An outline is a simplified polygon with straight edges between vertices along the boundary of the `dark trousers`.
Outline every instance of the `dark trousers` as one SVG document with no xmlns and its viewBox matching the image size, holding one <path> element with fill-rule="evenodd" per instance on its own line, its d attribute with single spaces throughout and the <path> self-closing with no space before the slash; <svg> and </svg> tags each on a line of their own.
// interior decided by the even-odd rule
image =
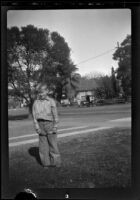
<svg viewBox="0 0 140 200">
<path fill-rule="evenodd" d="M 45 122 L 43 123 L 39 123 L 41 130 L 43 134 L 39 135 L 39 153 L 41 161 L 44 167 L 45 166 L 53 165 L 56 166 L 60 166 L 61 162 L 60 154 L 58 149 L 57 140 L 57 133 L 50 132 L 51 122 Z M 47 129 L 47 126 L 49 128 Z M 48 130 L 49 130 L 50 131 L 46 131 Z"/>
</svg>

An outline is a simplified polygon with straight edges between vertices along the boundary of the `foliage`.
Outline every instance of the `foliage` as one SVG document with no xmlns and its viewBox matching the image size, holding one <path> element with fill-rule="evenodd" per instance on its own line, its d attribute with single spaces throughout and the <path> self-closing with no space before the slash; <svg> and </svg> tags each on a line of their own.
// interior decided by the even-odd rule
<svg viewBox="0 0 140 200">
<path fill-rule="evenodd" d="M 114 92 L 113 90 L 111 77 L 110 77 L 106 75 L 107 76 L 102 76 L 98 78 L 95 79 L 96 83 L 97 83 L 98 87 L 94 89 L 94 93 L 96 98 L 102 99 L 102 98 L 106 99 L 111 98 L 114 96 Z"/>
<path fill-rule="evenodd" d="M 57 86 L 55 88 L 54 93 L 57 94 L 57 100 L 60 101 L 62 96 L 62 93 L 64 93 L 69 97 L 67 98 L 71 98 L 73 91 L 75 91 L 79 77 L 79 74 L 76 73 L 77 69 L 77 67 L 75 66 L 70 58 L 70 49 L 67 44 L 63 37 L 60 36 L 57 32 L 53 32 L 51 35 L 51 39 L 53 44 L 51 51 L 51 56 L 56 63 L 58 63 L 56 66 L 55 71 L 56 69 L 56 77 L 57 77 L 55 81 L 57 82 Z"/>
<path fill-rule="evenodd" d="M 132 36 L 128 35 L 127 36 L 121 44 L 120 48 L 119 46 L 118 48 L 113 55 L 113 59 L 118 61 L 118 68 L 116 72 L 117 74 L 117 79 L 121 80 L 121 85 L 123 89 L 124 95 L 126 96 L 131 95 L 131 37 Z"/>
<path fill-rule="evenodd" d="M 48 88 L 58 100 L 60 100 L 64 87 L 69 83 L 74 88 L 74 84 L 77 80 L 75 73 L 77 69 L 73 63 L 70 58 L 70 49 L 68 45 L 65 41 L 65 39 L 56 32 L 51 33 L 46 29 L 39 29 L 31 25 L 27 25 L 29 26 L 19 28 L 17 27 L 8 28 L 7 33 L 7 55 L 8 77 L 8 84 L 9 88 L 11 88 L 13 95 L 21 98 L 25 100 L 31 111 L 32 106 L 33 102 L 36 97 L 37 93 L 37 88 L 38 83 L 43 82 L 47 84 Z"/>
<path fill-rule="evenodd" d="M 18 99 L 13 98 L 15 99 L 8 99 L 8 108 L 17 108 L 19 105 L 19 101 L 16 100 Z"/>
<path fill-rule="evenodd" d="M 8 78 L 8 82 L 11 89 L 12 87 L 13 95 L 25 99 L 27 104 L 28 104 L 30 109 L 31 109 L 33 101 L 35 96 L 35 92 L 36 86 L 39 81 L 39 77 L 38 70 L 36 70 L 42 63 L 42 61 L 45 55 L 47 55 L 47 52 L 49 45 L 48 39 L 47 39 L 49 32 L 48 30 L 38 29 L 31 25 L 26 26 L 28 27 L 22 27 L 20 31 L 17 27 L 13 27 L 7 31 L 7 50 Z"/>
</svg>

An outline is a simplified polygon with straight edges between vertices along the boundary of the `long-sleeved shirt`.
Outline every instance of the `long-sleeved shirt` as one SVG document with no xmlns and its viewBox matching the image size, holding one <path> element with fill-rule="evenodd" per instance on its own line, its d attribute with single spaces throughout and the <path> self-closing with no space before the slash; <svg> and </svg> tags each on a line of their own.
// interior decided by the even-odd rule
<svg viewBox="0 0 140 200">
<path fill-rule="evenodd" d="M 52 121 L 53 121 L 55 125 L 58 123 L 58 115 L 55 101 L 52 98 L 48 97 L 47 97 L 43 100 L 35 100 L 35 103 L 34 101 L 32 112 L 33 112 L 33 116 L 35 127 L 38 127 L 38 121 L 36 120 L 41 119 Z"/>
</svg>

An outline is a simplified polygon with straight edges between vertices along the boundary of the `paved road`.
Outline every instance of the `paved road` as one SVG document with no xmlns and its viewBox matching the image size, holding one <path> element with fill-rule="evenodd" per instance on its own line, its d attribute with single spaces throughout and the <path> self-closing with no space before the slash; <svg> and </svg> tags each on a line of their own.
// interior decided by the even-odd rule
<svg viewBox="0 0 140 200">
<path fill-rule="evenodd" d="M 129 104 L 121 104 L 123 105 L 103 106 L 94 107 L 86 108 L 59 108 L 58 111 L 60 119 L 59 125 L 58 128 L 58 137 L 63 137 L 68 135 L 77 134 L 81 134 L 89 132 L 93 132 L 99 129 L 101 129 L 113 127 L 131 127 L 131 105 Z M 9 142 L 11 147 L 13 146 L 27 144 L 25 143 L 30 143 L 38 141 L 37 136 L 37 134 L 35 133 L 32 120 L 29 120 L 25 119 L 27 120 L 9 121 Z"/>
</svg>

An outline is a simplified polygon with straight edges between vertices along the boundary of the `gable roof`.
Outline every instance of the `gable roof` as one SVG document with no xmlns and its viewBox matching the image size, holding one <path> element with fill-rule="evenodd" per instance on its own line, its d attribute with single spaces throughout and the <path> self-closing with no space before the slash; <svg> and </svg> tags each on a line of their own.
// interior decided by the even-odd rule
<svg viewBox="0 0 140 200">
<path fill-rule="evenodd" d="M 77 90 L 78 91 L 91 91 L 98 87 L 98 86 L 95 80 L 93 79 L 89 79 L 81 78 L 78 85 Z"/>
</svg>

